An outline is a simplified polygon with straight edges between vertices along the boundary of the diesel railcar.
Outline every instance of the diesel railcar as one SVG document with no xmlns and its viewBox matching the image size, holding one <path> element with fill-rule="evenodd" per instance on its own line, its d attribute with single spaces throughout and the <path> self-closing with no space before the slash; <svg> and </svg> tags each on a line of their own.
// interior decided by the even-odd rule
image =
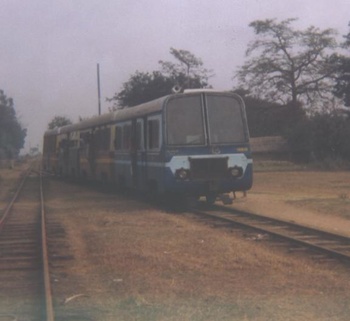
<svg viewBox="0 0 350 321">
<path fill-rule="evenodd" d="M 208 202 L 212 202 L 221 194 L 238 191 L 245 191 L 251 188 L 253 179 L 252 161 L 244 102 L 238 95 L 232 93 L 204 90 L 194 90 L 169 95 L 131 108 L 127 108 L 85 120 L 78 123 L 47 131 L 44 135 L 43 156 L 43 165 L 45 169 L 59 176 L 81 179 L 108 182 L 114 184 L 120 189 L 129 188 L 156 194 L 164 194 L 194 197 L 206 196 Z"/>
</svg>

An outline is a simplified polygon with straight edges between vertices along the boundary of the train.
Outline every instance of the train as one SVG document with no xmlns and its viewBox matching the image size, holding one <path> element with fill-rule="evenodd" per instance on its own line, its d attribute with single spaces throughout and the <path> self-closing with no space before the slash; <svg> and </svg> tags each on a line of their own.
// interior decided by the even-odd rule
<svg viewBox="0 0 350 321">
<path fill-rule="evenodd" d="M 243 98 L 234 93 L 202 89 L 204 90 L 187 90 L 175 93 L 132 107 L 120 109 L 84 120 L 77 123 L 45 131 L 43 142 L 43 168 L 54 175 L 87 181 L 93 181 L 111 184 L 120 190 L 134 190 L 154 195 L 169 195 L 193 198 L 205 197 L 207 203 L 212 203 L 219 197 L 233 192 L 250 190 L 253 182 L 253 163 L 249 140 L 249 133 Z"/>
</svg>

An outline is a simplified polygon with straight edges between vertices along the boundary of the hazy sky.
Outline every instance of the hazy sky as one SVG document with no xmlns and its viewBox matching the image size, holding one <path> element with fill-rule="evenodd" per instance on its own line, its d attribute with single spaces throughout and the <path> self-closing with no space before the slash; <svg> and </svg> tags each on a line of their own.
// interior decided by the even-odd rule
<svg viewBox="0 0 350 321">
<path fill-rule="evenodd" d="M 288 18 L 300 18 L 294 27 L 303 29 L 313 25 L 322 29 L 333 28 L 339 31 L 339 39 L 349 31 L 350 11 L 350 0 L 144 0 L 0 0 L 0 89 L 4 90 L 6 95 L 13 98 L 19 119 L 28 130 L 25 148 L 41 146 L 43 134 L 49 121 L 56 115 L 64 115 L 76 121 L 79 116 L 89 117 L 97 113 L 98 108 L 97 89 L 97 63 L 100 63 L 100 72 L 102 103 L 102 112 L 107 112 L 110 103 L 105 102 L 105 97 L 112 97 L 136 70 L 147 72 L 159 69 L 158 60 L 173 60 L 169 52 L 170 47 L 188 50 L 202 59 L 205 67 L 214 71 L 215 75 L 209 82 L 217 89 L 231 89 L 234 85 L 232 78 L 234 72 L 244 61 L 244 53 L 248 43 L 253 39 L 253 32 L 248 23 L 258 19 L 276 18 L 280 20 Z"/>
</svg>

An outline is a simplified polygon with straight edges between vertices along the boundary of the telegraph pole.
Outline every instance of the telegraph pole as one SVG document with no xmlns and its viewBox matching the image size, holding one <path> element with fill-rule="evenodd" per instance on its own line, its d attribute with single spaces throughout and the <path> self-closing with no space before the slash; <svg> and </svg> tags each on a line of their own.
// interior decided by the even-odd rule
<svg viewBox="0 0 350 321">
<path fill-rule="evenodd" d="M 100 83 L 100 73 L 99 62 L 97 65 L 97 79 L 98 95 L 98 115 L 101 115 L 101 100 Z"/>
</svg>

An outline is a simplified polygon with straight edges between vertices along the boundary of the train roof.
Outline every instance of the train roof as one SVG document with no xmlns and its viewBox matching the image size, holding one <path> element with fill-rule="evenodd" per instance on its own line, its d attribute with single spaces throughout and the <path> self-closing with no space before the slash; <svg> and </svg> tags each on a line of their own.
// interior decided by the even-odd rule
<svg viewBox="0 0 350 321">
<path fill-rule="evenodd" d="M 185 96 L 201 93 L 218 93 L 222 94 L 223 92 L 210 89 L 194 89 L 190 90 L 185 90 L 184 93 L 180 93 L 169 95 L 135 106 L 116 110 L 116 111 L 104 114 L 98 116 L 94 116 L 90 118 L 77 123 L 46 131 L 45 136 L 61 134 L 79 130 L 82 130 L 94 127 L 105 125 L 112 123 L 146 115 L 158 112 L 162 110 L 166 101 L 174 97 Z M 224 92 L 227 94 L 239 97 L 239 96 L 230 92 Z"/>
<path fill-rule="evenodd" d="M 88 128 L 95 127 L 103 125 L 107 125 L 114 122 L 126 120 L 131 118 L 138 117 L 152 113 L 154 113 L 162 110 L 164 103 L 170 95 L 156 99 L 152 101 L 141 104 L 134 107 L 125 108 L 116 110 L 116 111 L 92 117 L 81 121 L 77 123 L 56 128 L 49 130 L 45 132 L 45 136 L 48 136 L 66 133 L 79 130 L 83 130 Z"/>
</svg>

